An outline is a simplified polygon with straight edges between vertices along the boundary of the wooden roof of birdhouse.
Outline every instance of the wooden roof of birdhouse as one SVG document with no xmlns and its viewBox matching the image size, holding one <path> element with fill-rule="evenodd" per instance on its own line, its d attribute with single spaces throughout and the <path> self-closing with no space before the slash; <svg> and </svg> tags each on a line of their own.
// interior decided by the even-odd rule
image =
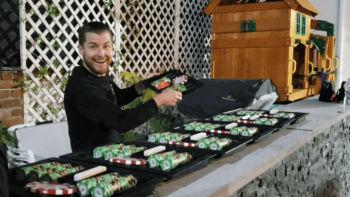
<svg viewBox="0 0 350 197">
<path fill-rule="evenodd" d="M 278 9 L 289 8 L 303 12 L 308 13 L 314 17 L 319 13 L 317 9 L 307 0 L 266 0 L 266 2 L 255 3 L 260 1 L 258 0 L 211 0 L 207 6 L 203 10 L 204 13 L 208 15 L 215 13 L 227 13 L 247 11 L 263 10 L 274 9 Z"/>
</svg>

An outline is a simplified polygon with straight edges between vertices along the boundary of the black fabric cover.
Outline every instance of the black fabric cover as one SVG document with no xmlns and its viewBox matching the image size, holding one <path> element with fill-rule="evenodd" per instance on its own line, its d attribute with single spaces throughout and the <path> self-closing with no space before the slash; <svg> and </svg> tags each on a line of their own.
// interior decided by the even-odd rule
<svg viewBox="0 0 350 197">
<path fill-rule="evenodd" d="M 183 100 L 178 104 L 178 110 L 185 115 L 195 118 L 208 118 L 226 111 L 233 110 L 239 108 L 244 108 L 249 106 L 253 103 L 254 99 L 258 99 L 262 96 L 276 91 L 276 87 L 270 79 L 200 79 L 199 81 L 203 82 L 205 85 L 189 94 L 183 96 Z"/>
</svg>

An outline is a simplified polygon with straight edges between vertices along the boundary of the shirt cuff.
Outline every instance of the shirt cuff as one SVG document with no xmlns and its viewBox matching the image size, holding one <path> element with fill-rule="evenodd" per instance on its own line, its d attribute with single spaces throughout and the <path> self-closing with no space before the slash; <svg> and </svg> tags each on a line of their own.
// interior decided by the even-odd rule
<svg viewBox="0 0 350 197">
<path fill-rule="evenodd" d="M 137 92 L 139 95 L 143 93 L 144 89 L 144 88 L 141 82 L 139 82 L 135 84 L 135 88 Z"/>
</svg>

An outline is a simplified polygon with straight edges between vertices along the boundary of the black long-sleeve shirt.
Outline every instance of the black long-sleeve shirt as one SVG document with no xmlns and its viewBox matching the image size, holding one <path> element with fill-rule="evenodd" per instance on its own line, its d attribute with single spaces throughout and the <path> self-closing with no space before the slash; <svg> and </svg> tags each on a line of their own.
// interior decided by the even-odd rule
<svg viewBox="0 0 350 197">
<path fill-rule="evenodd" d="M 81 65 L 73 69 L 72 75 L 69 79 L 66 86 L 65 93 L 64 102 L 68 123 L 71 146 L 73 152 L 80 150 L 84 150 L 101 145 L 115 142 L 121 139 L 120 133 L 126 132 L 140 125 L 148 120 L 158 113 L 158 107 L 153 99 L 135 108 L 123 110 L 120 107 L 131 102 L 136 98 L 140 96 L 137 92 L 134 86 L 124 89 L 120 89 L 112 80 L 109 76 L 102 77 L 98 77 L 92 74 Z"/>
</svg>

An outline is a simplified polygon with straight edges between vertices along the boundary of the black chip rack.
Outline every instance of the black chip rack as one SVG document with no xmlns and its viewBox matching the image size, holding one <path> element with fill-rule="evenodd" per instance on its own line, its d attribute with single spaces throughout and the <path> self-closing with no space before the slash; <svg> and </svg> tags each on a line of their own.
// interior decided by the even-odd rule
<svg viewBox="0 0 350 197">
<path fill-rule="evenodd" d="M 187 90 L 182 92 L 183 96 L 184 95 L 204 85 L 205 84 L 185 74 L 178 70 L 173 69 L 161 74 L 162 75 L 157 76 L 147 79 L 141 81 L 142 84 L 146 87 L 158 93 L 160 93 L 168 87 L 162 89 L 158 89 L 154 86 L 152 84 L 153 82 L 162 78 L 165 77 L 169 78 L 171 81 L 175 78 L 179 76 L 186 75 L 188 78 L 187 82 L 183 85 L 185 86 Z M 169 86 L 170 87 L 172 84 Z"/>
<path fill-rule="evenodd" d="M 136 171 L 145 172 L 167 177 L 169 179 L 181 176 L 203 168 L 207 166 L 210 159 L 216 156 L 215 154 L 204 153 L 201 151 L 181 148 L 175 147 L 167 147 L 164 152 L 170 151 L 174 150 L 179 153 L 187 152 L 191 154 L 192 160 L 189 162 L 179 166 L 176 168 L 171 170 L 163 171 L 160 167 L 150 168 L 146 165 L 127 165 L 115 163 L 109 161 L 102 158 L 93 158 L 93 150 L 74 153 L 64 155 L 59 157 L 62 158 L 74 160 L 91 163 L 107 166 L 122 168 Z M 126 145 L 134 145 L 138 147 L 144 146 L 148 149 L 158 146 L 157 144 L 140 142 L 136 141 L 130 142 L 116 142 L 119 143 L 123 143 Z M 144 150 L 136 153 L 132 154 L 131 158 L 137 158 L 147 160 L 148 157 L 144 156 Z"/>
<path fill-rule="evenodd" d="M 289 126 L 298 122 L 300 122 L 306 119 L 306 117 L 309 113 L 290 112 L 279 111 L 279 113 L 294 113 L 295 115 L 296 116 L 292 118 L 288 118 L 270 117 L 266 117 L 269 118 L 274 118 L 278 119 L 278 123 L 277 123 L 274 125 L 263 125 L 272 128 L 278 128 L 280 129 L 289 127 Z M 270 113 L 269 112 L 268 110 L 249 110 L 241 109 L 241 110 L 248 111 L 260 111 L 264 112 L 260 118 L 263 118 Z M 235 110 L 235 111 L 228 113 L 224 113 L 220 115 L 228 115 L 245 116 L 243 115 L 238 115 L 237 112 L 239 110 Z M 261 125 L 263 124 L 258 124 L 246 123 L 244 124 L 255 125 Z M 205 120 L 213 120 L 213 117 L 209 118 Z M 220 122 L 219 120 L 218 122 Z M 234 122 L 233 120 L 232 122 Z M 249 122 L 249 119 L 248 120 Z"/>
<path fill-rule="evenodd" d="M 255 143 L 263 140 L 271 136 L 272 133 L 277 132 L 278 128 L 271 127 L 266 125 L 250 124 L 241 123 L 237 123 L 237 127 L 243 126 L 250 127 L 254 127 L 258 128 L 259 132 L 256 134 L 252 136 L 243 136 L 227 134 L 215 134 L 220 138 L 228 137 L 230 138 L 242 140 L 249 140 L 248 144 L 249 143 Z M 219 124 L 224 125 L 214 129 L 217 130 L 229 131 L 229 129 L 225 129 L 225 125 L 233 123 L 234 122 L 211 121 L 213 120 L 206 120 L 202 121 L 197 121 L 199 122 L 206 123 Z M 185 133 L 188 131 L 183 128 L 183 126 L 179 126 L 181 127 L 171 129 L 174 132 L 181 131 Z M 195 133 L 203 132 L 204 131 L 189 131 Z"/>
<path fill-rule="evenodd" d="M 111 197 L 132 197 L 147 196 L 153 194 L 156 185 L 166 179 L 166 177 L 152 174 L 144 172 L 135 171 L 128 169 L 122 168 L 118 168 L 114 166 L 107 166 L 107 171 L 100 174 L 96 175 L 97 176 L 104 174 L 115 172 L 119 172 L 123 176 L 131 174 L 138 180 L 136 187 L 127 190 L 119 194 L 115 194 Z M 11 196 L 22 197 L 39 197 L 54 196 L 52 195 L 36 194 L 29 191 L 24 188 L 25 183 L 20 183 L 15 179 L 17 170 L 23 167 L 30 166 L 38 164 L 52 162 L 65 163 L 69 163 L 75 166 L 84 166 L 87 170 L 100 165 L 68 159 L 58 158 L 49 158 L 44 160 L 27 165 L 15 168 L 9 170 L 9 191 Z M 74 177 L 75 173 L 62 177 L 58 179 L 58 183 L 65 183 L 76 186 L 77 182 L 74 181 Z M 78 187 L 76 192 L 71 195 L 65 195 L 63 196 L 76 197 L 81 196 Z"/>
<path fill-rule="evenodd" d="M 219 158 L 223 156 L 233 154 L 244 150 L 245 149 L 247 144 L 253 141 L 253 139 L 239 136 L 236 137 L 232 135 L 226 135 L 214 133 L 207 133 L 208 138 L 209 137 L 228 138 L 232 140 L 232 144 L 220 150 L 203 149 L 196 147 L 186 147 L 177 145 L 160 143 L 150 142 L 147 141 L 148 136 L 143 139 L 142 138 L 143 143 L 147 143 L 159 145 L 163 145 L 171 148 L 173 147 L 182 148 L 188 150 L 195 150 L 201 152 L 203 152 L 203 154 L 216 154 L 215 158 Z M 189 134 L 194 135 L 200 133 L 200 132 L 184 130 L 170 130 L 168 131 L 174 133 Z M 185 138 L 180 142 L 190 143 L 194 143 L 195 145 L 197 141 L 189 139 L 191 138 L 189 137 Z"/>
</svg>

